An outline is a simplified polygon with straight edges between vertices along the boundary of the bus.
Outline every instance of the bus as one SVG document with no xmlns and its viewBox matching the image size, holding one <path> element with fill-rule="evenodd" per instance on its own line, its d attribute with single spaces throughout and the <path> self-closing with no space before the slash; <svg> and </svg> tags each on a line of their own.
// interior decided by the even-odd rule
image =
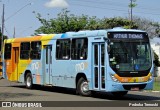
<svg viewBox="0 0 160 110">
<path fill-rule="evenodd" d="M 17 38 L 7 39 L 4 41 L 3 66 L 3 77 L 9 81 L 20 82 L 25 83 L 26 87 L 30 89 L 36 85 L 51 86 L 63 87 L 68 88 L 74 88 L 79 95 L 86 96 L 90 96 L 93 92 L 100 91 L 105 92 L 109 92 L 116 96 L 121 96 L 126 95 L 128 91 L 132 91 L 149 90 L 153 88 L 153 55 L 152 53 L 148 35 L 145 31 L 130 29 L 116 28 L 111 29 L 103 30 L 87 30 L 75 32 L 69 32 L 58 34 L 42 34 L 40 35 L 21 38 Z"/>
</svg>

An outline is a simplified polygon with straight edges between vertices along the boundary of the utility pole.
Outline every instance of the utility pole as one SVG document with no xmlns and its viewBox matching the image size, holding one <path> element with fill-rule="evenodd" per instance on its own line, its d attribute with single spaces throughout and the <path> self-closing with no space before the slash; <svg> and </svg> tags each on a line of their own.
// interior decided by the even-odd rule
<svg viewBox="0 0 160 110">
<path fill-rule="evenodd" d="M 130 12 L 131 14 L 131 18 L 130 16 L 131 20 L 131 24 L 132 22 L 132 18 L 133 20 L 132 16 L 133 6 L 133 1 L 131 0 L 131 4 L 130 2 L 131 6 L 130 8 L 131 8 Z"/>
<path fill-rule="evenodd" d="M 5 8 L 5 5 L 3 4 L 3 11 L 2 11 L 2 36 L 1 36 L 1 65 L 3 65 L 3 39 L 4 39 L 4 8 Z M 3 76 L 3 70 L 2 70 L 2 76 Z M 3 67 L 1 66 L 1 67 Z M 3 69 L 1 68 L 1 69 Z"/>
<path fill-rule="evenodd" d="M 15 38 L 16 35 L 14 34 L 16 34 L 15 27 L 14 28 L 13 38 Z"/>
<path fill-rule="evenodd" d="M 130 16 L 131 26 L 132 28 L 133 16 L 133 8 L 137 6 L 136 2 L 135 4 L 136 0 L 130 0 L 129 9 L 130 7 Z"/>
<path fill-rule="evenodd" d="M 4 33 L 4 11 L 5 5 L 3 4 L 2 19 L 2 30 L 1 43 L 1 58 L 4 58 L 2 57 L 3 45 Z"/>
</svg>

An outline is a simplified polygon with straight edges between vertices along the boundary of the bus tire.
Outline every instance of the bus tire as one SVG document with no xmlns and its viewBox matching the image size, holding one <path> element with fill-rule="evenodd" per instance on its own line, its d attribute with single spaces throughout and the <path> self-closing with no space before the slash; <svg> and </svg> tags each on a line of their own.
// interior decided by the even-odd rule
<svg viewBox="0 0 160 110">
<path fill-rule="evenodd" d="M 114 95 L 116 97 L 121 97 L 125 96 L 128 92 L 129 91 L 119 91 L 117 92 L 111 92 L 113 96 Z"/>
<path fill-rule="evenodd" d="M 87 80 L 86 80 L 82 77 L 78 80 L 77 87 L 77 91 L 80 95 L 85 96 L 91 96 L 91 91 L 89 90 L 89 86 Z"/>
<path fill-rule="evenodd" d="M 32 77 L 30 73 L 28 73 L 25 78 L 25 82 L 26 88 L 31 89 L 33 88 L 33 81 Z"/>
</svg>

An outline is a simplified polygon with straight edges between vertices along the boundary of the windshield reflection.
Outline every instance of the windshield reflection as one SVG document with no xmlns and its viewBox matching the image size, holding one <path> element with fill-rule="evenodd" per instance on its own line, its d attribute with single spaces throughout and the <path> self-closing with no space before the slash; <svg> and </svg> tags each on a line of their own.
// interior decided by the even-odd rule
<svg viewBox="0 0 160 110">
<path fill-rule="evenodd" d="M 151 58 L 150 47 L 148 42 L 143 42 L 143 40 L 138 42 L 139 41 L 133 42 L 129 41 L 125 42 L 121 40 L 122 41 L 116 42 L 112 42 L 110 45 L 110 50 L 109 55 L 110 65 L 114 71 L 141 71 L 148 70 L 151 66 Z"/>
</svg>

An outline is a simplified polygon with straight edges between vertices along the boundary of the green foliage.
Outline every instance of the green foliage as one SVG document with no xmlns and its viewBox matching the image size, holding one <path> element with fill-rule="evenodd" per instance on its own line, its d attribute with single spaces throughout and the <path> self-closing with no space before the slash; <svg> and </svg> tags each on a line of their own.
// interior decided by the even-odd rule
<svg viewBox="0 0 160 110">
<path fill-rule="evenodd" d="M 136 0 L 130 0 L 132 1 L 128 6 L 131 8 L 133 8 L 137 6 L 136 2 L 135 4 Z"/>
<path fill-rule="evenodd" d="M 156 81 L 156 79 L 159 77 L 155 77 L 155 83 L 154 81 L 153 90 L 156 91 L 160 91 L 160 82 Z"/>
<path fill-rule="evenodd" d="M 41 22 L 42 26 L 37 29 L 34 34 L 43 34 L 60 33 L 64 33 L 70 31 L 74 31 L 76 32 L 80 30 L 88 30 L 109 29 L 115 27 L 123 27 L 127 29 L 138 29 L 142 30 L 147 31 L 148 34 L 150 38 L 152 38 L 159 35 L 160 33 L 160 25 L 158 22 L 154 22 L 150 20 L 144 18 L 136 17 L 134 15 L 132 23 L 128 18 L 117 17 L 111 18 L 106 18 L 98 19 L 98 18 L 94 16 L 90 17 L 86 15 L 77 16 L 69 13 L 71 12 L 66 9 L 64 9 L 56 16 L 58 17 L 47 20 L 44 18 L 38 13 L 36 17 Z"/>
<path fill-rule="evenodd" d="M 72 14 L 69 15 L 69 11 L 65 9 L 63 9 L 62 12 L 57 15 L 57 18 L 51 19 L 47 21 L 46 19 L 40 17 L 42 16 L 40 14 L 36 14 L 38 15 L 37 17 L 40 22 L 41 22 L 42 26 L 34 32 L 36 33 L 34 34 L 46 33 L 44 34 L 55 33 L 64 33 L 68 31 L 78 31 L 84 29 L 86 25 L 88 22 L 88 16 L 83 15 L 81 16 L 76 16 Z M 93 20 L 92 17 L 91 19 Z"/>
<path fill-rule="evenodd" d="M 154 52 L 154 58 L 155 58 L 154 62 L 155 66 L 156 66 L 160 67 L 160 63 L 158 55 Z"/>
<path fill-rule="evenodd" d="M 131 24 L 129 20 L 120 17 L 114 18 L 107 18 L 99 19 L 96 17 L 95 16 L 89 17 L 86 15 L 77 16 L 73 14 L 69 14 L 71 13 L 66 9 L 63 9 L 62 12 L 57 15 L 57 18 L 52 19 L 48 20 L 45 19 L 41 17 L 41 16 L 38 12 L 37 17 L 37 19 L 41 22 L 42 26 L 36 30 L 35 29 L 35 34 L 40 34 L 45 33 L 43 34 L 58 33 L 64 33 L 70 31 L 88 30 L 103 29 L 107 29 L 115 27 L 135 28 L 137 28 L 136 22 L 135 24 L 134 21 L 132 27 L 129 25 Z"/>
<path fill-rule="evenodd" d="M 119 17 L 114 17 L 116 18 L 104 18 L 103 25 L 103 27 L 104 29 L 118 27 L 123 27 L 127 29 L 133 28 L 132 29 L 134 28 L 135 30 L 137 27 L 136 23 L 134 21 L 132 27 L 131 24 L 130 26 L 131 22 L 130 20 Z"/>
</svg>

